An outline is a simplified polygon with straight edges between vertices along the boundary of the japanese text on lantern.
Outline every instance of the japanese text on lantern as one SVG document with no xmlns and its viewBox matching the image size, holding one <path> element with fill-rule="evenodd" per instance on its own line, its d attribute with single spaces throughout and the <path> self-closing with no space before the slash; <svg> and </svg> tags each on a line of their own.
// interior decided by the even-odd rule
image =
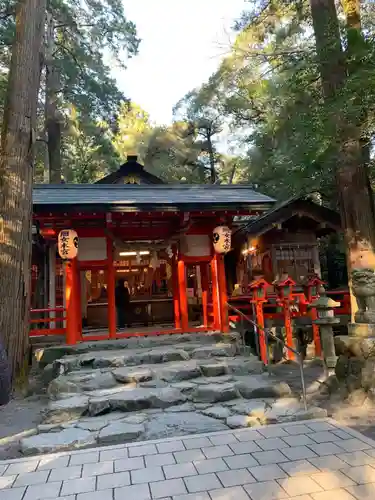
<svg viewBox="0 0 375 500">
<path fill-rule="evenodd" d="M 73 259 L 77 256 L 78 250 L 78 236 L 76 232 L 72 230 L 63 230 L 59 232 L 58 241 L 58 249 L 60 257 L 65 260 L 69 259 Z"/>
</svg>

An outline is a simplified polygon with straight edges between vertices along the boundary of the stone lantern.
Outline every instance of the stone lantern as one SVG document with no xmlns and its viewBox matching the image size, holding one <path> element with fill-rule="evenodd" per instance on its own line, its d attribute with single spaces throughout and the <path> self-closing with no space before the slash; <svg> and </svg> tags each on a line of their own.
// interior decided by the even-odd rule
<svg viewBox="0 0 375 500">
<path fill-rule="evenodd" d="M 334 308 L 340 306 L 340 303 L 333 300 L 325 295 L 325 291 L 323 287 L 320 287 L 320 297 L 310 304 L 310 307 L 315 308 L 317 312 L 317 319 L 313 320 L 314 324 L 318 325 L 320 329 L 321 345 L 322 343 L 324 361 L 328 375 L 334 375 L 337 359 L 335 348 L 333 330 L 333 325 L 337 324 L 341 321 L 334 316 Z"/>
</svg>

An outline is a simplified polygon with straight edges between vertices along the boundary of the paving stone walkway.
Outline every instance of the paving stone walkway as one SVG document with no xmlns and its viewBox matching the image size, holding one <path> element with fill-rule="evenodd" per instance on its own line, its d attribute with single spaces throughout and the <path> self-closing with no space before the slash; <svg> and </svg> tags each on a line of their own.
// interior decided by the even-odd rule
<svg viewBox="0 0 375 500">
<path fill-rule="evenodd" d="M 270 500 L 283 499 L 306 500 L 373 500 L 375 496 L 375 441 L 330 419 L 324 419 L 272 425 L 249 429 L 243 429 L 133 443 L 31 457 L 0 462 L 0 500 L 151 500 Z"/>
</svg>

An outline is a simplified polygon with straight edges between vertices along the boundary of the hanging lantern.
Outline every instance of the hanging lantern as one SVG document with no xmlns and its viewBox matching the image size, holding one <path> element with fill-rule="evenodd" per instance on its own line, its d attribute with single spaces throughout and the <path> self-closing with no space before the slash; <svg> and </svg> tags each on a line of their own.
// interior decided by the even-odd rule
<svg viewBox="0 0 375 500">
<path fill-rule="evenodd" d="M 213 234 L 213 242 L 214 248 L 216 253 L 228 253 L 231 249 L 231 231 L 229 227 L 225 226 L 219 226 L 214 229 Z"/>
<path fill-rule="evenodd" d="M 64 260 L 68 260 L 73 259 L 77 256 L 78 252 L 78 236 L 76 231 L 70 229 L 68 230 L 63 230 L 59 232 L 58 239 L 58 250 L 60 257 Z"/>
</svg>

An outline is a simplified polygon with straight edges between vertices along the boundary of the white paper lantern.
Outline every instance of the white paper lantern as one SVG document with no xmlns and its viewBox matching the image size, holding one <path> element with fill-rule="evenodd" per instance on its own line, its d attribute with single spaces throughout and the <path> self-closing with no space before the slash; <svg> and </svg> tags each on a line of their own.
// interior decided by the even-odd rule
<svg viewBox="0 0 375 500">
<path fill-rule="evenodd" d="M 59 232 L 58 239 L 58 250 L 59 254 L 62 259 L 67 260 L 73 259 L 77 257 L 78 251 L 78 236 L 75 230 L 67 229 L 69 230 L 63 230 Z"/>
<path fill-rule="evenodd" d="M 213 242 L 214 248 L 216 253 L 221 253 L 219 254 L 228 253 L 231 249 L 231 229 L 226 226 L 219 226 L 214 229 L 213 234 Z"/>
</svg>

